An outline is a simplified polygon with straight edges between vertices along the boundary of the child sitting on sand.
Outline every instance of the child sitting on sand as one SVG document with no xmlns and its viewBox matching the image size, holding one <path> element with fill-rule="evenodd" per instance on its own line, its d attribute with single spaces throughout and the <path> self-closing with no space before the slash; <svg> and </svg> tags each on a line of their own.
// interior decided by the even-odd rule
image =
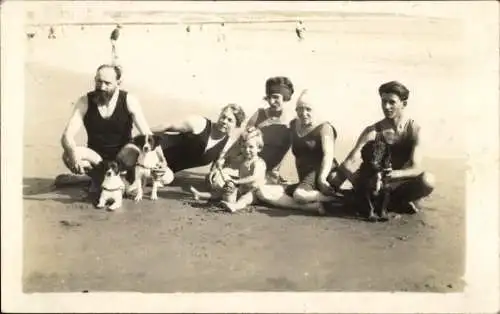
<svg viewBox="0 0 500 314">
<path fill-rule="evenodd" d="M 263 137 L 261 131 L 251 126 L 242 136 L 242 152 L 240 165 L 236 176 L 232 176 L 227 169 L 221 169 L 221 161 L 216 165 L 225 183 L 222 189 L 216 189 L 211 192 L 201 192 L 192 187 L 191 190 L 196 200 L 204 199 L 207 200 L 221 200 L 222 205 L 229 211 L 234 212 L 245 208 L 253 203 L 255 198 L 254 193 L 265 183 L 266 169 L 266 164 L 259 154 L 263 147 Z"/>
</svg>

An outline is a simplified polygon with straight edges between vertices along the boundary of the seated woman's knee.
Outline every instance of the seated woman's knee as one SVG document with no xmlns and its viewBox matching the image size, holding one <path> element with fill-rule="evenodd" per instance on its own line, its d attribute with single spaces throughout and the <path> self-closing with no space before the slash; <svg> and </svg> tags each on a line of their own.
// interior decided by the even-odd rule
<svg viewBox="0 0 500 314">
<path fill-rule="evenodd" d="M 293 196 L 294 200 L 295 200 L 300 203 L 305 203 L 309 202 L 309 199 L 310 191 L 300 188 L 298 188 L 294 191 Z"/>
<path fill-rule="evenodd" d="M 255 196 L 261 201 L 273 204 L 286 195 L 285 191 L 283 186 L 279 185 L 261 185 L 255 192 Z"/>
<path fill-rule="evenodd" d="M 173 181 L 175 177 L 173 171 L 169 168 L 168 167 L 165 169 L 165 173 L 162 175 L 161 180 L 162 184 L 167 185 L 169 185 Z"/>
</svg>

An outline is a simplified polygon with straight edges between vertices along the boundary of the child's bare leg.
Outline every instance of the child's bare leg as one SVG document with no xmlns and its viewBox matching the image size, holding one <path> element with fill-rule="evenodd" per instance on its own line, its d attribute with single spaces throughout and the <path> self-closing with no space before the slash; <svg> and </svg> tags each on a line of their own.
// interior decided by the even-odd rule
<svg viewBox="0 0 500 314">
<path fill-rule="evenodd" d="M 232 212 L 235 212 L 244 209 L 248 206 L 252 204 L 254 201 L 254 193 L 251 191 L 244 194 L 235 202 L 233 203 L 224 201 L 220 202 L 228 209 Z"/>
<path fill-rule="evenodd" d="M 210 200 L 214 199 L 214 195 L 210 192 L 203 192 L 199 191 L 195 188 L 192 185 L 190 188 L 191 193 L 192 193 L 195 200 Z"/>
</svg>

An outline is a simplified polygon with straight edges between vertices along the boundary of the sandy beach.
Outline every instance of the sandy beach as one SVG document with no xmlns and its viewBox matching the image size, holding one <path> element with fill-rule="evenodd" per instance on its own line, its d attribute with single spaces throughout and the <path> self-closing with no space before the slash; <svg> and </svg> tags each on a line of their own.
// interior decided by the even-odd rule
<svg viewBox="0 0 500 314">
<path fill-rule="evenodd" d="M 381 118 L 377 88 L 382 83 L 396 78 L 411 89 L 408 111 L 425 129 L 425 167 L 437 176 L 437 187 L 418 215 L 400 216 L 385 224 L 371 224 L 341 213 L 331 213 L 326 218 L 295 211 L 257 207 L 252 211 L 234 215 L 209 212 L 206 207 L 193 201 L 185 189 L 190 184 L 201 185 L 204 169 L 193 169 L 180 174 L 174 185 L 161 189 L 157 203 L 145 200 L 138 204 L 125 200 L 125 214 L 112 214 L 96 210 L 80 196 L 79 188 L 51 189 L 55 175 L 65 172 L 59 140 L 75 100 L 93 87 L 93 74 L 98 65 L 111 60 L 108 36 L 113 26 L 57 26 L 57 39 L 48 41 L 46 29 L 42 29 L 27 43 L 24 136 L 24 178 L 24 241 L 23 288 L 25 292 L 131 291 L 148 292 L 279 291 L 422 291 L 443 292 L 462 291 L 465 262 L 465 184 L 466 154 L 464 143 L 466 116 L 464 82 L 472 65 L 459 19 L 366 15 L 336 17 L 324 22 L 305 19 L 307 29 L 305 41 L 297 42 L 293 23 L 226 24 L 226 43 L 217 43 L 215 26 L 186 33 L 181 25 L 125 25 L 118 49 L 124 72 L 123 88 L 133 92 L 140 99 L 150 125 L 181 118 L 194 112 L 214 119 L 223 103 L 237 102 L 250 114 L 262 105 L 265 78 L 277 75 L 289 75 L 299 92 L 302 88 L 313 88 L 321 98 L 325 119 L 332 121 L 339 133 L 336 154 L 342 160 L 365 125 Z M 291 180 L 297 179 L 290 154 L 283 165 L 283 175 Z M 293 113 L 294 98 L 288 109 Z M 84 143 L 84 133 L 78 140 Z"/>
</svg>

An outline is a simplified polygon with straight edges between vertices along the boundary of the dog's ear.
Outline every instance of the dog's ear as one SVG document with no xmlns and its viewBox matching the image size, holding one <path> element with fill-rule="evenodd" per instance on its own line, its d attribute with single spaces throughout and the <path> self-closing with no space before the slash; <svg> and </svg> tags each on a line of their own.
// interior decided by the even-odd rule
<svg viewBox="0 0 500 314">
<path fill-rule="evenodd" d="M 132 139 L 131 143 L 138 147 L 142 147 L 144 145 L 145 137 L 144 135 L 137 135 Z"/>
<path fill-rule="evenodd" d="M 119 166 L 117 161 L 113 160 L 114 161 L 110 161 L 108 167 L 114 171 L 115 173 L 119 173 Z"/>
<path fill-rule="evenodd" d="M 97 164 L 95 166 L 96 169 L 100 169 L 101 170 L 106 168 L 108 163 L 108 161 L 106 160 L 102 160 Z"/>
<path fill-rule="evenodd" d="M 155 148 L 159 146 L 159 144 L 160 146 L 163 140 L 163 137 L 161 135 L 155 134 L 152 136 L 154 144 L 153 146 L 155 146 L 152 148 Z"/>
</svg>

